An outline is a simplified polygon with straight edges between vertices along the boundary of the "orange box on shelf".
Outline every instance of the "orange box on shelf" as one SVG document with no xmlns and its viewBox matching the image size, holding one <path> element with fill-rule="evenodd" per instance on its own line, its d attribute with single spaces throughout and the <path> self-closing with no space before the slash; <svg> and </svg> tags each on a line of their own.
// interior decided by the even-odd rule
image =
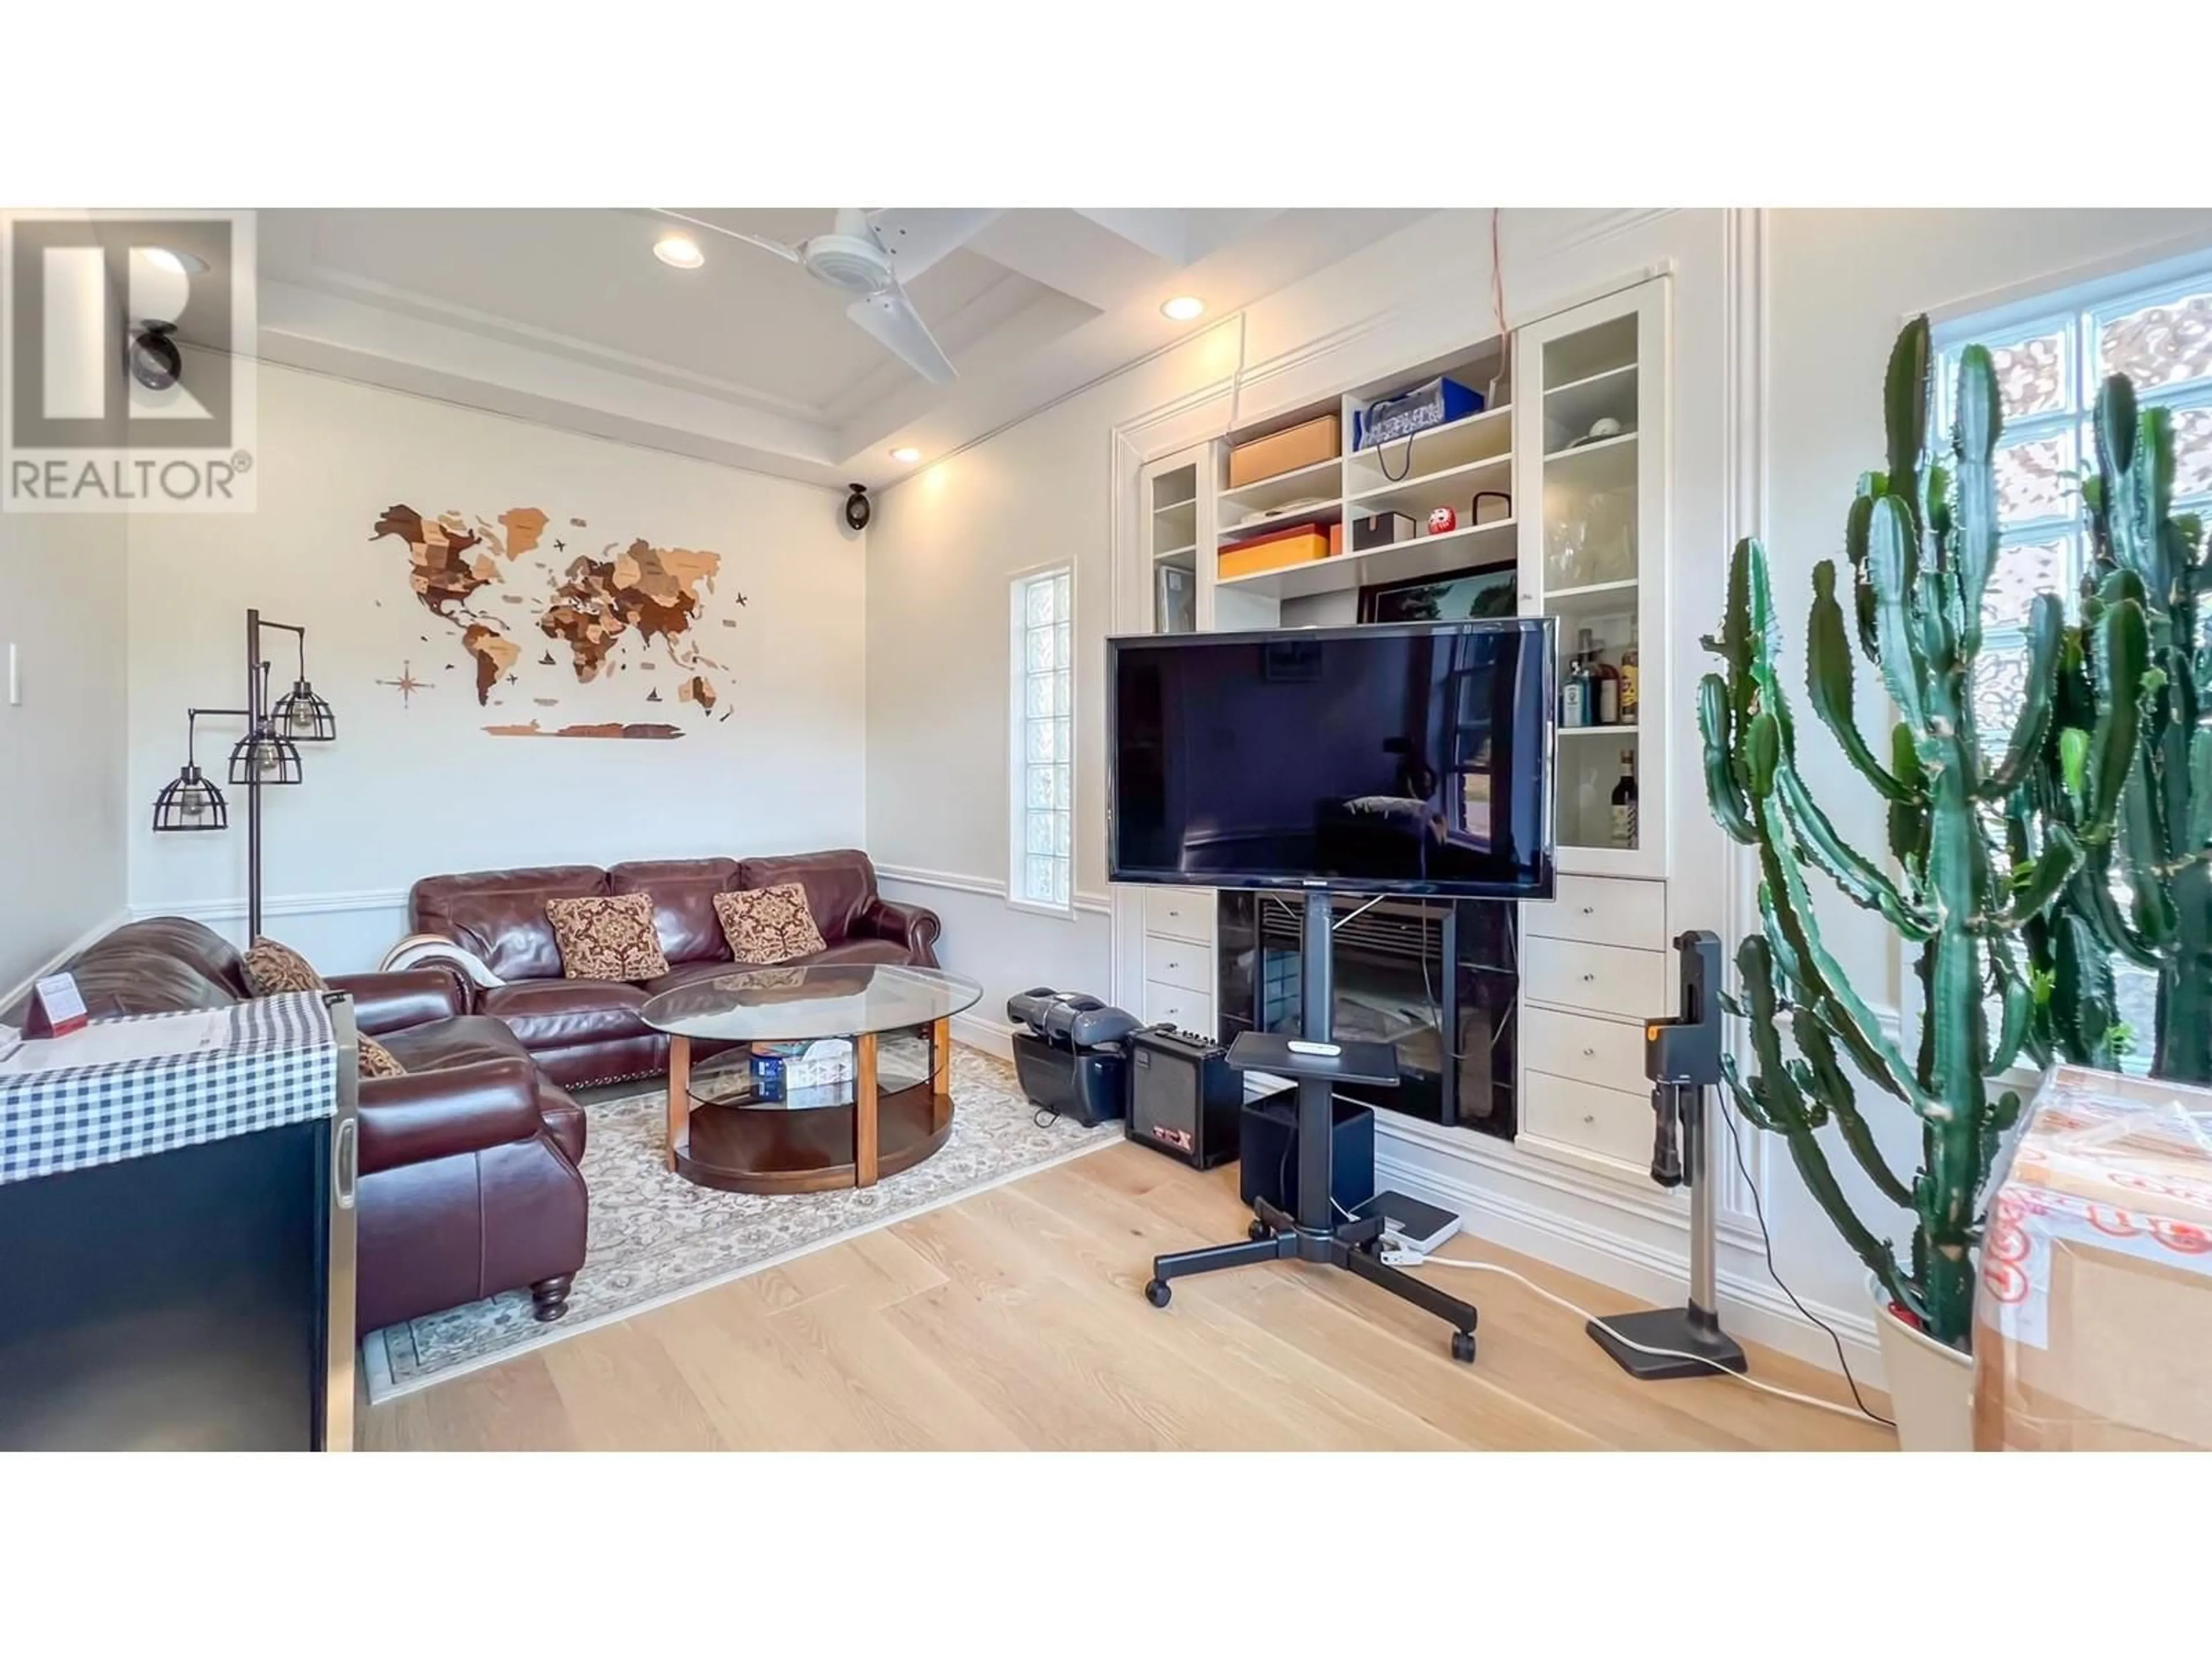
<svg viewBox="0 0 2212 1659">
<path fill-rule="evenodd" d="M 1328 413 L 1291 428 L 1237 445 L 1230 451 L 1228 470 L 1229 488 L 1235 490 L 1300 468 L 1341 456 L 1340 416 Z"/>
<path fill-rule="evenodd" d="M 1328 556 L 1332 557 L 1342 553 L 1344 547 L 1344 526 L 1342 521 L 1339 520 L 1328 526 Z"/>
<path fill-rule="evenodd" d="M 1218 556 L 1218 577 L 1225 580 L 1326 559 L 1331 551 L 1328 527 L 1307 524 L 1254 541 L 1222 548 Z"/>
</svg>

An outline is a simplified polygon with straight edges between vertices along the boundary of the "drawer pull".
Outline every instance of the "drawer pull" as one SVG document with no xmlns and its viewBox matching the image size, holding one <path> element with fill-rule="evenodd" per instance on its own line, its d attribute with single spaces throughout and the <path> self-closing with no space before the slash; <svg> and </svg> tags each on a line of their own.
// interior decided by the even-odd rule
<svg viewBox="0 0 2212 1659">
<path fill-rule="evenodd" d="M 1595 977 L 1594 973 L 1585 972 L 1581 976 L 1581 981 L 1586 984 L 1594 982 Z"/>
<path fill-rule="evenodd" d="M 1586 1046 L 1582 1050 L 1583 1057 L 1595 1058 L 1595 1051 L 1594 1047 Z"/>
<path fill-rule="evenodd" d="M 1594 1125 L 1595 1121 L 1595 1113 L 1583 1114 L 1582 1121 L 1584 1125 Z"/>
<path fill-rule="evenodd" d="M 1586 916 L 1594 915 L 1595 912 L 1594 906 L 1585 905 L 1581 908 L 1581 914 Z"/>
</svg>

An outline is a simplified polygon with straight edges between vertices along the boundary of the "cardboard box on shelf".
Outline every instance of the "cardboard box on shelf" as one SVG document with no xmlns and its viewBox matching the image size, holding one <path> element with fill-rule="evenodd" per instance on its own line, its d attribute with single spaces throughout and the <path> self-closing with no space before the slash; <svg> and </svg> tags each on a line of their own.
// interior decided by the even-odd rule
<svg viewBox="0 0 2212 1659">
<path fill-rule="evenodd" d="M 2212 1449 L 2212 1091 L 2063 1066 L 2051 1071 L 2035 1097 L 2006 1172 L 1991 1195 L 1977 1299 L 1975 1442 L 1978 1449 L 2092 1450 Z"/>
<path fill-rule="evenodd" d="M 1217 576 L 1227 580 L 1324 559 L 1331 555 L 1330 538 L 1324 526 L 1305 525 L 1219 550 Z"/>
<path fill-rule="evenodd" d="M 1340 416 L 1329 413 L 1271 434 L 1247 441 L 1231 448 L 1228 465 L 1229 488 L 1236 490 L 1286 472 L 1338 457 L 1341 454 Z"/>
</svg>

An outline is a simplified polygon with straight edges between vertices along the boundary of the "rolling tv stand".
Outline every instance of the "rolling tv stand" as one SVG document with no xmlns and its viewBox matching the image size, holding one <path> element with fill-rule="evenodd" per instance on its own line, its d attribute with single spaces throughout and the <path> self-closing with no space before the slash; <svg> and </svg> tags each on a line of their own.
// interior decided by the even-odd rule
<svg viewBox="0 0 2212 1659">
<path fill-rule="evenodd" d="M 1394 1087 L 1399 1076 L 1396 1053 L 1388 1043 L 1332 1042 L 1332 911 L 1327 889 L 1306 890 L 1302 963 L 1302 1029 L 1297 1043 L 1279 1034 L 1249 1030 L 1236 1037 L 1227 1062 L 1237 1070 L 1262 1070 L 1295 1079 L 1297 1091 L 1298 1162 L 1296 1215 L 1258 1200 L 1247 1240 L 1157 1256 L 1145 1296 L 1156 1309 L 1170 1305 L 1172 1279 L 1279 1259 L 1297 1260 L 1340 1267 L 1446 1321 L 1454 1328 L 1450 1347 L 1454 1358 L 1471 1364 L 1475 1356 L 1475 1307 L 1379 1260 L 1377 1249 L 1385 1219 L 1336 1220 L 1331 1194 L 1334 1085 L 1340 1083 Z M 1334 1048 L 1331 1054 L 1297 1051 L 1318 1047 Z"/>
</svg>

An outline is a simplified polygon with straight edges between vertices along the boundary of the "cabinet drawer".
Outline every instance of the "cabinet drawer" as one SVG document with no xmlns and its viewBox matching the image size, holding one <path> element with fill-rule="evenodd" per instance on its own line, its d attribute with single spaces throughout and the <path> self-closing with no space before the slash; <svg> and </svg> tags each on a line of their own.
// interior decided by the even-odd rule
<svg viewBox="0 0 2212 1659">
<path fill-rule="evenodd" d="M 1143 1018 L 1148 1024 L 1167 1024 L 1210 1037 L 1215 1034 L 1212 998 L 1206 994 L 1155 981 L 1148 981 L 1146 985 Z"/>
<path fill-rule="evenodd" d="M 1523 929 L 1530 935 L 1662 951 L 1668 948 L 1664 883 L 1562 874 L 1557 878 L 1556 898 L 1550 903 L 1528 903 L 1522 906 Z"/>
<path fill-rule="evenodd" d="M 1663 953 L 1534 936 L 1525 943 L 1523 989 L 1528 1000 L 1639 1019 L 1666 1017 L 1666 957 Z"/>
<path fill-rule="evenodd" d="M 1607 1088 L 1637 1094 L 1649 1093 L 1643 1071 L 1643 1027 L 1530 1006 L 1522 1011 L 1525 1067 Z"/>
<path fill-rule="evenodd" d="M 1210 944 L 1194 943 L 1186 939 L 1148 934 L 1145 943 L 1146 979 L 1192 991 L 1210 994 L 1213 988 L 1213 953 Z"/>
<path fill-rule="evenodd" d="M 1532 1071 L 1528 1076 L 1520 1106 L 1520 1127 L 1522 1133 L 1638 1166 L 1648 1166 L 1652 1153 L 1656 1125 L 1648 1094 L 1632 1094 Z"/>
<path fill-rule="evenodd" d="M 1176 888 L 1153 888 L 1145 890 L 1145 927 L 1147 934 L 1158 934 L 1211 945 L 1215 938 L 1215 898 L 1212 890 Z"/>
</svg>

